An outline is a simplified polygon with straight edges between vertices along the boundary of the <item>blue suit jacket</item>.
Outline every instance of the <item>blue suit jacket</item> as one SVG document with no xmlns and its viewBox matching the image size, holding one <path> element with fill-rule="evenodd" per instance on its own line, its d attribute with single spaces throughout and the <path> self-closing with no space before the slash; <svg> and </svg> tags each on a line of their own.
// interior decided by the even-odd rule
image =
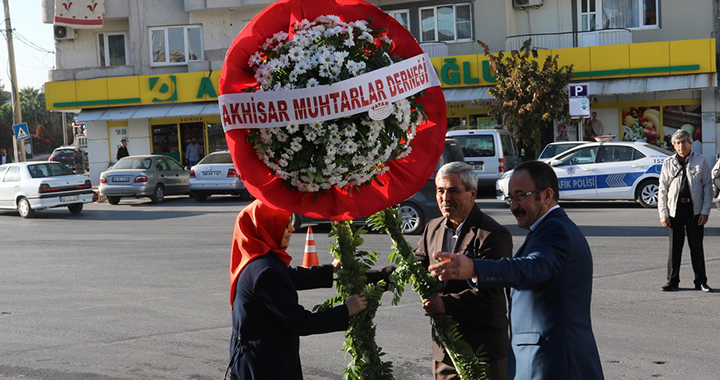
<svg viewBox="0 0 720 380">
<path fill-rule="evenodd" d="M 558 208 L 550 212 L 537 226 L 512 259 L 503 259 L 498 261 L 474 260 L 479 287 L 493 286 L 512 287 L 510 294 L 511 354 L 509 360 L 509 379 L 525 380 L 596 380 L 603 379 L 602 369 L 591 325 L 592 259 L 590 248 L 583 234 L 562 209 Z"/>
</svg>

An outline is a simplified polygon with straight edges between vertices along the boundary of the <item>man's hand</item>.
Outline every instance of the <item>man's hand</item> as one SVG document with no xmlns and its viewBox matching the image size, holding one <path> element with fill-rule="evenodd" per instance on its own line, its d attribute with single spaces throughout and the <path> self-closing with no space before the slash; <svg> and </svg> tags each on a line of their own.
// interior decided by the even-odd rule
<svg viewBox="0 0 720 380">
<path fill-rule="evenodd" d="M 667 218 L 661 218 L 660 220 L 661 224 L 665 227 L 670 227 L 670 219 L 669 217 Z"/>
<path fill-rule="evenodd" d="M 470 279 L 476 276 L 473 260 L 462 254 L 455 254 L 447 252 L 438 252 L 432 255 L 437 260 L 442 261 L 438 263 L 430 265 L 428 269 L 433 275 L 438 277 L 441 281 L 450 280 L 457 280 Z"/>
<path fill-rule="evenodd" d="M 708 215 L 706 215 L 700 214 L 698 218 L 698 225 L 701 226 L 705 225 L 708 221 Z"/>
<path fill-rule="evenodd" d="M 367 305 L 367 300 L 363 293 L 354 294 L 346 299 L 345 304 L 348 309 L 349 316 L 353 316 L 366 309 Z"/>
<path fill-rule="evenodd" d="M 339 259 L 335 258 L 332 263 L 333 268 L 333 272 L 335 273 L 339 272 L 338 271 L 341 267 L 341 262 Z"/>
<path fill-rule="evenodd" d="M 436 294 L 437 295 L 432 295 L 427 298 L 422 300 L 422 306 L 425 311 L 425 315 L 428 316 L 439 314 L 444 314 L 445 312 L 444 302 L 440 296 Z"/>
</svg>

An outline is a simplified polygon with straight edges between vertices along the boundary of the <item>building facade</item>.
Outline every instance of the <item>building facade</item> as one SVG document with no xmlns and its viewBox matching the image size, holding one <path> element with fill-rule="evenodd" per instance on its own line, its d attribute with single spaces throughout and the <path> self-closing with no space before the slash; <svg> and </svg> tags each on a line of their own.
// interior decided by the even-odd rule
<svg viewBox="0 0 720 380">
<path fill-rule="evenodd" d="M 529 37 L 540 60 L 548 54 L 558 55 L 561 65 L 573 64 L 576 75 L 575 82 L 589 83 L 590 107 L 596 117 L 561 128 L 569 133 L 556 138 L 579 139 L 596 131 L 623 140 L 641 139 L 666 147 L 671 133 L 680 128 L 689 130 L 698 141 L 693 148 L 713 159 L 720 150 L 716 128 L 718 111 L 716 53 L 717 1 L 680 2 L 665 0 L 512 0 L 421 1 L 373 0 L 375 4 L 406 26 L 430 56 L 442 82 L 448 108 L 448 125 L 452 128 L 492 128 L 497 122 L 488 117 L 482 101 L 490 99 L 487 89 L 495 80 L 477 39 L 488 44 L 492 52 L 515 50 Z M 217 102 L 218 80 L 227 48 L 249 20 L 274 0 L 105 0 L 102 24 L 91 28 L 73 28 L 56 25 L 56 69 L 51 71 L 45 87 L 48 110 L 71 112 L 86 126 L 91 178 L 97 185 L 100 173 L 115 161 L 115 151 L 125 137 L 131 154 L 160 153 L 183 160 L 186 142 L 195 136 L 206 153 L 226 148 Z M 44 0 L 43 22 L 52 23 L 61 0 Z"/>
</svg>

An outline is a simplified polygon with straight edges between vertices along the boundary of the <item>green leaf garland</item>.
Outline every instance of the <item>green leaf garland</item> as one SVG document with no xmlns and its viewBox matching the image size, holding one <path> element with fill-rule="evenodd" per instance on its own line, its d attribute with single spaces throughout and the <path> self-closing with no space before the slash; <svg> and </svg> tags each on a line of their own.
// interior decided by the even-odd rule
<svg viewBox="0 0 720 380">
<path fill-rule="evenodd" d="M 344 346 L 345 350 L 352 356 L 351 361 L 345 369 L 343 379 L 354 380 L 389 380 L 394 379 L 391 361 L 383 362 L 381 357 L 385 355 L 375 341 L 376 327 L 373 320 L 380 305 L 383 292 L 384 282 L 376 284 L 365 284 L 367 270 L 371 268 L 377 260 L 377 253 L 356 250 L 364 242 L 361 236 L 366 230 L 354 227 L 351 221 L 333 222 L 330 235 L 337 243 L 331 244 L 329 248 L 334 257 L 340 260 L 341 266 L 337 273 L 336 284 L 338 295 L 326 301 L 323 305 L 325 307 L 340 303 L 351 295 L 363 292 L 367 300 L 367 309 L 351 317 L 349 327 L 345 333 L 346 340 Z"/>
<path fill-rule="evenodd" d="M 402 218 L 397 208 L 388 208 L 369 217 L 368 223 L 374 230 L 384 231 L 389 235 L 393 242 L 392 252 L 389 260 L 398 266 L 391 276 L 391 283 L 388 288 L 394 292 L 393 304 L 397 304 L 401 295 L 405 284 L 411 284 L 416 293 L 423 299 L 442 292 L 442 283 L 436 278 L 432 276 L 420 261 L 415 260 L 415 256 L 409 243 L 405 240 L 401 227 Z M 449 316 L 444 314 L 430 315 L 432 325 L 449 354 L 460 377 L 466 380 L 478 380 L 487 378 L 488 363 L 481 346 L 477 353 L 473 353 L 471 346 L 465 342 L 458 329 L 457 323 Z"/>
</svg>

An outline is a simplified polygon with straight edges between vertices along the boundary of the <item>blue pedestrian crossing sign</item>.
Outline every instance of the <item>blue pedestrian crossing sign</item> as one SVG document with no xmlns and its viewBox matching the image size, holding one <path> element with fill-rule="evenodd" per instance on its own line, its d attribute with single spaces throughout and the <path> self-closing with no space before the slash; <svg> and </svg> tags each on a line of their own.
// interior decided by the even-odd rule
<svg viewBox="0 0 720 380">
<path fill-rule="evenodd" d="M 22 140 L 30 138 L 30 135 L 27 123 L 22 123 L 20 124 L 14 125 L 12 126 L 15 137 L 18 140 Z"/>
</svg>

